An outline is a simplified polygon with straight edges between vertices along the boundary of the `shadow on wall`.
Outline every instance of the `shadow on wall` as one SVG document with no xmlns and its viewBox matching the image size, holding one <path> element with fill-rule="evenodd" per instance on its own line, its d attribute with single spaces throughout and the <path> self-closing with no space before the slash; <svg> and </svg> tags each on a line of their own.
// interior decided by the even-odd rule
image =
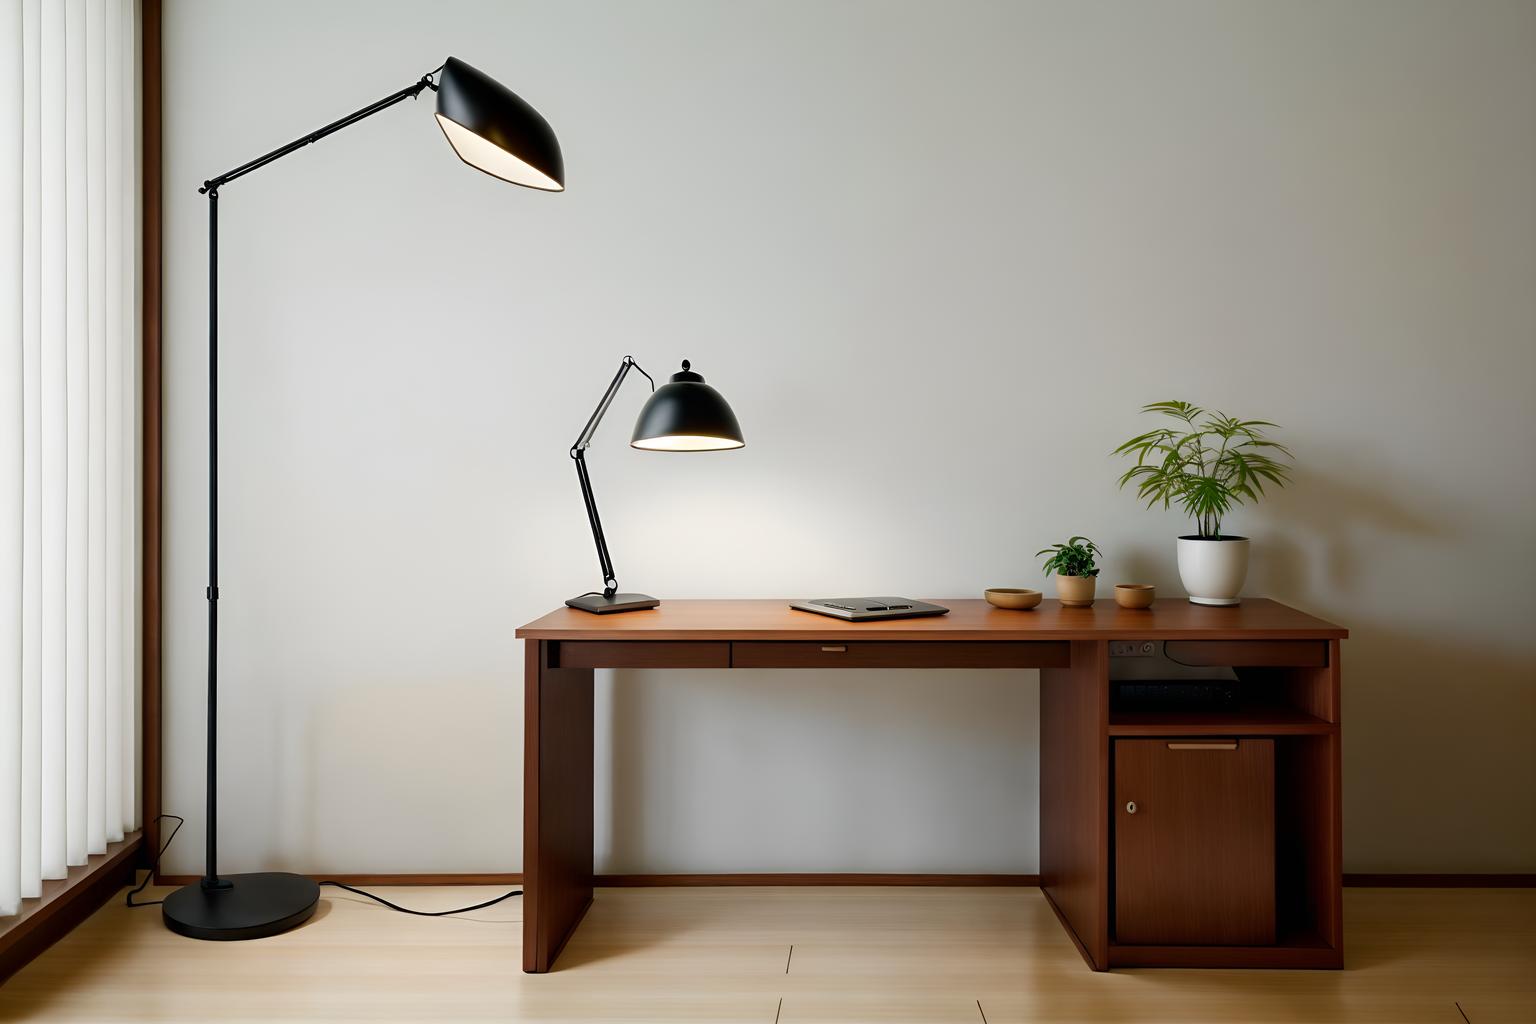
<svg viewBox="0 0 1536 1024">
<path fill-rule="evenodd" d="M 1367 567 L 1361 564 L 1361 538 L 1384 535 L 1409 540 L 1446 540 L 1455 537 L 1451 525 L 1458 521 L 1453 511 L 1428 508 L 1422 496 L 1409 503 L 1368 484 L 1368 469 L 1357 473 L 1326 473 L 1298 464 L 1288 488 L 1272 488 L 1257 506 L 1250 506 L 1231 516 L 1229 522 L 1240 518 L 1248 524 L 1234 531 L 1255 536 L 1248 593 L 1272 596 L 1324 614 L 1309 595 L 1356 590 Z M 1099 598 L 1113 598 L 1113 585 L 1124 581 L 1156 584 L 1162 597 L 1180 597 L 1185 593 L 1177 571 L 1174 536 L 1147 536 L 1140 540 L 1119 542 L 1100 581 Z M 1261 522 L 1280 529 L 1255 530 L 1253 520 L 1260 516 Z M 1314 577 L 1309 567 L 1321 563 L 1322 575 Z M 1194 532 L 1188 523 L 1180 525 L 1180 533 Z M 1054 583 L 1047 581 L 1047 596 L 1054 595 Z"/>
<path fill-rule="evenodd" d="M 1530 826 L 1536 819 L 1536 744 L 1536 666 L 1530 661 L 1379 622 L 1361 620 L 1346 610 L 1339 618 L 1351 619 L 1351 636 L 1343 651 L 1344 790 L 1346 870 L 1365 872 L 1536 872 L 1536 841 Z M 1438 851 L 1432 863 L 1419 852 L 1426 847 Z"/>
<path fill-rule="evenodd" d="M 1369 532 L 1414 541 L 1455 539 L 1455 512 L 1433 508 L 1422 494 L 1408 502 L 1369 484 L 1368 471 L 1346 475 L 1320 472 L 1299 466 L 1289 487 L 1269 492 L 1263 506 L 1275 520 L 1294 525 L 1294 532 L 1267 537 L 1254 554 L 1261 562 L 1270 590 L 1275 596 L 1358 591 L 1366 568 L 1360 564 L 1361 538 Z M 1322 579 L 1310 579 L 1307 568 L 1321 546 Z M 1307 549 L 1296 538 L 1305 537 Z M 1411 544 L 1399 550 L 1415 550 Z"/>
<path fill-rule="evenodd" d="M 1329 474 L 1298 467 L 1293 485 L 1268 497 L 1264 508 L 1288 530 L 1269 534 L 1254 550 L 1261 590 L 1351 629 L 1343 650 L 1345 870 L 1360 872 L 1527 872 L 1536 870 L 1536 839 L 1529 824 L 1536 819 L 1536 743 L 1536 661 L 1498 640 L 1482 647 L 1450 627 L 1442 632 L 1369 613 L 1370 604 L 1349 599 L 1367 591 L 1368 557 L 1388 549 L 1381 536 L 1390 537 L 1393 552 L 1414 552 L 1418 541 L 1455 541 L 1459 519 L 1452 509 L 1435 507 L 1422 493 L 1407 501 L 1371 484 L 1369 472 Z M 1392 578 L 1434 580 L 1434 573 L 1406 571 L 1398 564 Z M 1437 851 L 1432 863 L 1419 852 L 1426 848 Z M 1423 596 L 1427 603 L 1442 597 L 1430 589 Z"/>
</svg>

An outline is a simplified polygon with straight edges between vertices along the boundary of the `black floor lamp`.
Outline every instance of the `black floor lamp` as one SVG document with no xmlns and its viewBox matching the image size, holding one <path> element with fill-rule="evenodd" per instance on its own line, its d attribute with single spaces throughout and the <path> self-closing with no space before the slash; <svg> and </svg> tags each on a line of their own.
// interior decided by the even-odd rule
<svg viewBox="0 0 1536 1024">
<path fill-rule="evenodd" d="M 163 902 L 163 920 L 171 930 L 191 937 L 212 940 L 250 939 L 275 934 L 300 924 L 313 914 L 320 894 L 317 883 L 302 875 L 272 872 L 220 876 L 217 871 L 217 714 L 218 488 L 217 397 L 218 198 L 221 186 L 430 88 L 436 92 L 436 119 L 449 143 L 463 162 L 502 180 L 540 190 L 557 192 L 564 190 L 562 154 L 552 129 L 538 112 L 506 88 L 469 65 L 452 58 L 411 85 L 277 149 L 206 181 L 199 190 L 209 198 L 209 552 L 207 680 L 207 824 L 204 878 L 170 894 Z"/>
</svg>

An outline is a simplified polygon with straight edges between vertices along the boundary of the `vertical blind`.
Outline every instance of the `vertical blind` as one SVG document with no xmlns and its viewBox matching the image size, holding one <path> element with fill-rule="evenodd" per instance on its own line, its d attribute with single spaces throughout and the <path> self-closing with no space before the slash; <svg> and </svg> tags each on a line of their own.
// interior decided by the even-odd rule
<svg viewBox="0 0 1536 1024">
<path fill-rule="evenodd" d="M 135 0 L 0 0 L 0 916 L 15 914 L 23 898 L 39 895 L 42 879 L 58 878 L 139 826 L 138 749 L 139 227 L 138 91 L 139 11 Z"/>
</svg>

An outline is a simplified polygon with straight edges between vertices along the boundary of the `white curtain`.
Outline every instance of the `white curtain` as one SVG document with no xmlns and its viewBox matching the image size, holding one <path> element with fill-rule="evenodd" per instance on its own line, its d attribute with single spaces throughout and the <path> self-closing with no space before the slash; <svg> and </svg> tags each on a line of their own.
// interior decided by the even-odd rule
<svg viewBox="0 0 1536 1024">
<path fill-rule="evenodd" d="M 15 914 L 23 898 L 38 896 L 42 879 L 58 878 L 139 826 L 138 762 L 139 216 L 139 9 L 135 0 L 0 0 L 0 916 Z"/>
</svg>

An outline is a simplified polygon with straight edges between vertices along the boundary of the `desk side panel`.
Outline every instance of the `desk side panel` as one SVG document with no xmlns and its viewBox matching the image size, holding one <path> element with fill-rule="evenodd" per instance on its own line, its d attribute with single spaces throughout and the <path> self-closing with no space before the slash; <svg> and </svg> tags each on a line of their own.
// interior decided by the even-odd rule
<svg viewBox="0 0 1536 1024">
<path fill-rule="evenodd" d="M 1109 826 L 1108 651 L 1104 641 L 1074 641 L 1069 668 L 1042 669 L 1040 691 L 1040 869 L 1042 888 L 1074 935 L 1086 960 L 1096 971 L 1108 968 L 1108 830 Z"/>
<path fill-rule="evenodd" d="M 539 974 L 549 970 L 591 902 L 593 891 L 594 805 L 593 671 L 589 668 L 551 668 L 548 641 L 525 640 L 524 920 L 523 935 L 523 970 Z"/>
</svg>

